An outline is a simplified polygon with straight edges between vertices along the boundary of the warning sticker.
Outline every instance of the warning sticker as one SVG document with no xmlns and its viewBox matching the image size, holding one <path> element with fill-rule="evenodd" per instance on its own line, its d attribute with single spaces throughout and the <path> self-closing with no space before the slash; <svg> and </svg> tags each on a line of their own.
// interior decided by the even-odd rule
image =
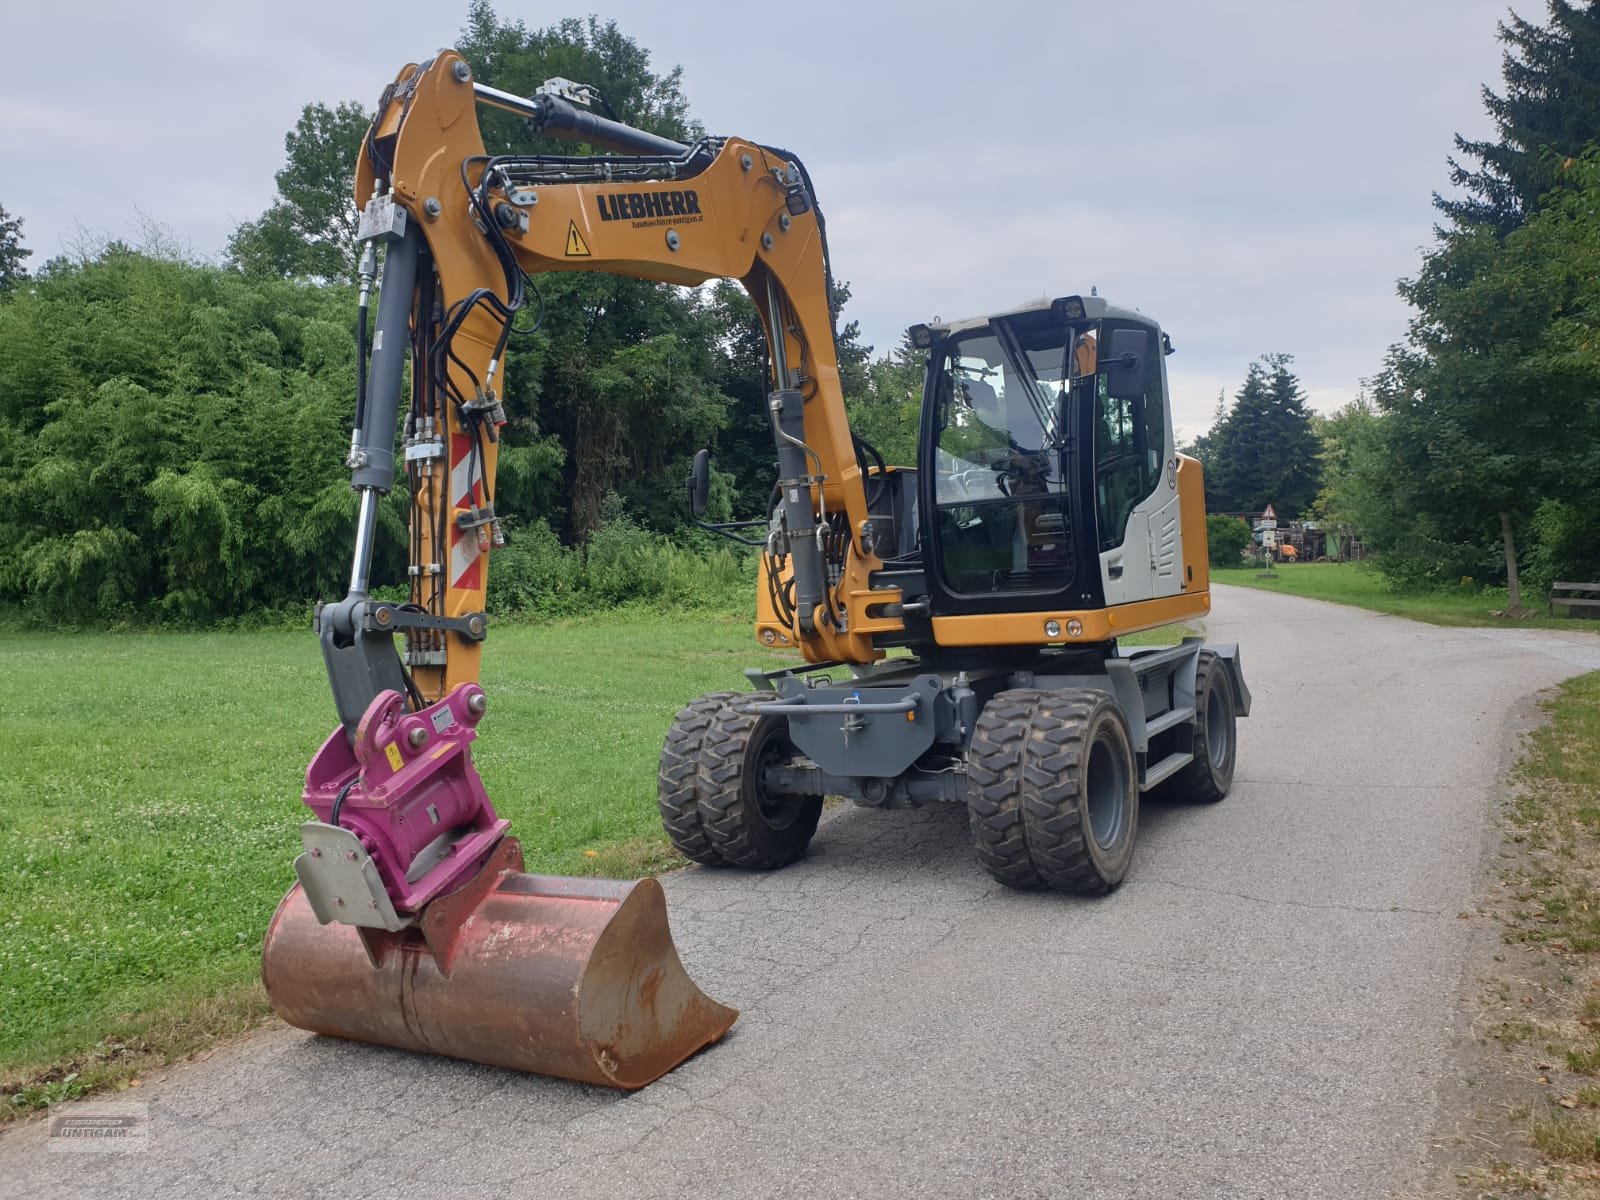
<svg viewBox="0 0 1600 1200">
<path fill-rule="evenodd" d="M 591 255 L 591 251 L 574 221 L 569 221 L 569 229 L 567 237 L 565 254 L 570 257 L 577 256 L 586 257 Z"/>
<path fill-rule="evenodd" d="M 386 747 L 386 755 L 392 770 L 399 771 L 403 765 L 403 759 L 401 753 L 396 745 L 391 742 Z"/>
</svg>

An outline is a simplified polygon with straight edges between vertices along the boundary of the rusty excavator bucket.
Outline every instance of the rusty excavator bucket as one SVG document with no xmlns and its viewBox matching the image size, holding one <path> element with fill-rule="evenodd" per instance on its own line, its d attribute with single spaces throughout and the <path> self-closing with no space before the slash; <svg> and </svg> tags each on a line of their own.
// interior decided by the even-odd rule
<svg viewBox="0 0 1600 1200">
<path fill-rule="evenodd" d="M 423 929 L 391 933 L 320 921 L 299 884 L 284 897 L 270 925 L 263 955 L 263 981 L 277 1013 L 288 1023 L 314 1032 L 624 1089 L 644 1087 L 726 1033 L 738 1013 L 708 998 L 685 973 L 672 941 L 662 887 L 654 879 L 626 882 L 522 874 L 520 849 L 507 838 L 490 864 L 468 887 L 430 906 Z"/>
<path fill-rule="evenodd" d="M 654 878 L 628 882 L 524 874 L 521 847 L 493 814 L 466 749 L 483 708 L 481 688 L 466 684 L 435 705 L 411 714 L 397 692 L 379 695 L 359 726 L 353 748 L 341 727 L 332 734 L 308 771 L 305 801 L 320 818 L 301 828 L 306 850 L 295 863 L 300 882 L 282 900 L 267 931 L 261 964 L 264 986 L 280 1018 L 307 1031 L 624 1089 L 641 1088 L 724 1036 L 739 1014 L 707 997 L 684 972 L 670 933 L 663 890 Z"/>
</svg>

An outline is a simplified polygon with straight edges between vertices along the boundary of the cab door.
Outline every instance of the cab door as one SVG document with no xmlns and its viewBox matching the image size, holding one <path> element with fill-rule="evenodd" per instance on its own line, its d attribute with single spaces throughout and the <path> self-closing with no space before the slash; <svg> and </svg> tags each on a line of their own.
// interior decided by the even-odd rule
<svg viewBox="0 0 1600 1200">
<path fill-rule="evenodd" d="M 1182 559 L 1175 454 L 1169 426 L 1165 370 L 1158 331 L 1147 326 L 1106 321 L 1099 336 L 1104 360 L 1097 365 L 1091 434 L 1093 446 L 1093 503 L 1105 603 L 1113 605 L 1178 594 L 1182 589 Z"/>
</svg>

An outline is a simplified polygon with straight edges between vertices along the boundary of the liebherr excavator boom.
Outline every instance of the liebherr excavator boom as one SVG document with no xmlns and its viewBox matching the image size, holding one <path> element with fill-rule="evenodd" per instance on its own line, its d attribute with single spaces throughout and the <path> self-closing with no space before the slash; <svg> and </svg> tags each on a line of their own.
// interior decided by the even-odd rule
<svg viewBox="0 0 1600 1200">
<path fill-rule="evenodd" d="M 452 51 L 404 69 L 383 95 L 359 160 L 362 366 L 349 464 L 360 501 L 349 592 L 318 610 L 318 631 L 340 722 L 308 767 L 299 882 L 280 904 L 264 944 L 263 981 L 280 1016 L 305 1029 L 626 1088 L 641 1086 L 724 1034 L 737 1014 L 703 995 L 683 971 L 670 938 L 660 885 L 531 876 L 478 778 L 469 750 L 489 700 L 478 682 L 488 567 L 502 538 L 494 501 L 501 367 L 529 276 L 551 271 L 600 271 L 689 286 L 724 277 L 742 281 L 771 333 L 779 389 L 773 399 L 779 455 L 809 476 L 784 503 L 797 547 L 788 560 L 816 609 L 798 619 L 823 655 L 870 656 L 872 633 L 899 623 L 869 611 L 870 573 L 882 564 L 862 546 L 846 570 L 860 596 L 845 599 L 849 624 L 824 617 L 825 564 L 816 512 L 837 513 L 866 528 L 866 496 L 839 389 L 822 225 L 805 171 L 792 156 L 737 138 L 705 138 L 688 146 L 593 115 L 552 93 L 524 99 L 475 83 L 468 62 Z M 379 501 L 404 470 L 410 491 L 409 602 L 393 603 L 370 596 Z M 542 134 L 580 140 L 606 152 L 576 156 L 487 154 L 475 116 L 479 103 L 520 113 Z M 376 317 L 366 345 L 368 295 L 378 281 Z"/>
</svg>

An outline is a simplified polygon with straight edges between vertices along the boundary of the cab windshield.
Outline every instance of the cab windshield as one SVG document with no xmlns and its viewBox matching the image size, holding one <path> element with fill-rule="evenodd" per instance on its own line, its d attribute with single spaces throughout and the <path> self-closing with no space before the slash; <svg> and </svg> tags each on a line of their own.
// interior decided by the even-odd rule
<svg viewBox="0 0 1600 1200">
<path fill-rule="evenodd" d="M 935 489 L 938 548 L 945 585 L 954 593 L 974 595 L 1024 591 L 1056 591 L 1071 583 L 1074 557 L 1069 522 L 1067 420 L 1075 328 L 1063 323 L 1011 319 L 955 335 L 949 340 L 937 382 Z"/>
</svg>

